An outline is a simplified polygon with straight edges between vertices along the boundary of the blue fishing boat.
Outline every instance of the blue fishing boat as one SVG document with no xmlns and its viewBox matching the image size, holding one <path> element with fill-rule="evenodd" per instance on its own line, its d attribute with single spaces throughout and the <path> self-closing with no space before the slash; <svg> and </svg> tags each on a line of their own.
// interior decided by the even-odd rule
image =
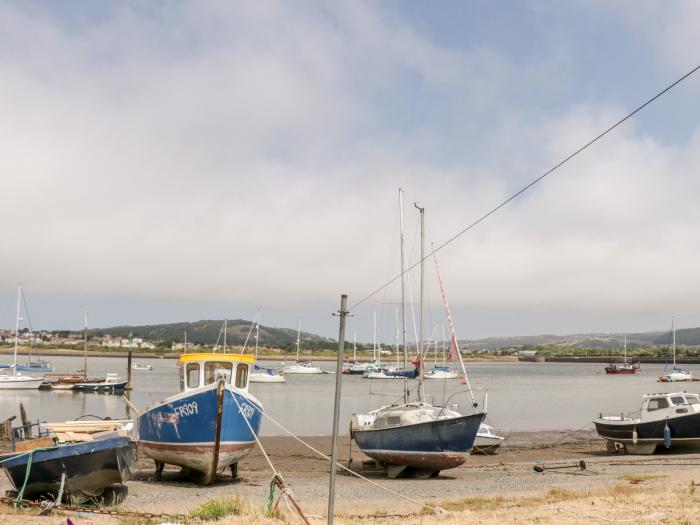
<svg viewBox="0 0 700 525">
<path fill-rule="evenodd" d="M 25 365 L 18 364 L 16 367 L 16 371 L 43 372 L 52 372 L 54 369 L 49 362 L 40 359 L 36 361 L 31 361 Z"/>
<path fill-rule="evenodd" d="M 155 461 L 157 478 L 161 474 L 165 463 L 183 467 L 195 482 L 206 485 L 214 481 L 217 470 L 230 466 L 233 477 L 237 476 L 237 462 L 253 449 L 260 427 L 263 409 L 261 402 L 248 392 L 250 366 L 256 362 L 252 356 L 233 354 L 205 353 L 182 354 L 179 360 L 181 392 L 149 408 L 138 417 L 138 438 L 140 450 Z"/>
<path fill-rule="evenodd" d="M 121 392 L 127 389 L 128 381 L 124 381 L 116 374 L 108 373 L 104 380 L 82 381 L 74 384 L 73 389 L 78 391 L 87 392 L 108 393 Z"/>
</svg>

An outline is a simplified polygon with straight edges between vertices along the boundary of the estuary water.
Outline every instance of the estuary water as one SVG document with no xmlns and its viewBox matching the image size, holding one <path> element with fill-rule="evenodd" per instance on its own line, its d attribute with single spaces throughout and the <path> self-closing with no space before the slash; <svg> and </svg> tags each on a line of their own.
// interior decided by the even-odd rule
<svg viewBox="0 0 700 525">
<path fill-rule="evenodd" d="M 627 413 L 640 409 L 641 394 L 683 390 L 700 393 L 700 382 L 680 383 L 656 383 L 664 365 L 643 365 L 640 373 L 630 376 L 605 375 L 603 364 L 556 363 L 504 363 L 486 362 L 469 364 L 468 372 L 477 400 L 481 402 L 484 393 L 488 393 L 488 413 L 490 422 L 501 432 L 521 431 L 571 430 L 583 427 L 601 412 Z M 317 375 L 289 375 L 285 384 L 251 384 L 250 391 L 262 402 L 267 413 L 297 435 L 330 435 L 332 423 L 335 374 Z M 23 391 L 1 390 L 0 395 L 0 420 L 19 414 L 19 404 L 23 403 L 30 420 L 51 421 L 71 420 L 84 415 L 118 418 L 127 417 L 126 407 L 119 396 L 61 391 Z M 343 381 L 340 430 L 347 435 L 351 414 L 372 409 L 402 398 L 403 380 L 367 380 L 359 376 L 346 376 Z M 131 402 L 141 409 L 179 391 L 178 372 L 175 359 L 136 359 L 136 363 L 153 365 L 153 371 L 132 371 Z M 470 409 L 463 391 L 467 388 L 456 380 L 426 380 L 425 389 L 427 400 L 459 405 L 459 410 L 466 414 Z M 112 371 L 126 378 L 126 359 L 96 357 L 88 359 L 89 376 L 96 377 Z M 49 358 L 57 373 L 70 373 L 82 367 L 82 357 L 53 357 Z M 284 435 L 283 431 L 264 418 L 262 435 Z M 700 378 L 700 365 L 683 365 L 696 375 Z M 320 365 L 326 370 L 333 370 L 336 363 L 324 362 Z M 261 362 L 263 366 L 279 366 L 278 362 Z"/>
</svg>

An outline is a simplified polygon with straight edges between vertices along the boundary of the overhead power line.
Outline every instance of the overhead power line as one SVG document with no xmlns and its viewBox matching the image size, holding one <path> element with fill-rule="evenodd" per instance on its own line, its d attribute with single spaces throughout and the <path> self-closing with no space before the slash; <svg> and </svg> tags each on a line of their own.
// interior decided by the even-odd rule
<svg viewBox="0 0 700 525">
<path fill-rule="evenodd" d="M 455 234 L 429 253 L 422 259 L 416 262 L 394 277 L 351 306 L 348 310 L 353 310 L 393 283 L 403 275 L 417 266 L 423 261 L 444 248 L 475 227 L 499 210 L 524 193 L 588 148 L 612 131 L 692 75 L 700 69 L 700 65 L 698 65 L 647 100 L 625 116 L 610 126 L 548 170 L 533 180 L 486 213 Z"/>
</svg>

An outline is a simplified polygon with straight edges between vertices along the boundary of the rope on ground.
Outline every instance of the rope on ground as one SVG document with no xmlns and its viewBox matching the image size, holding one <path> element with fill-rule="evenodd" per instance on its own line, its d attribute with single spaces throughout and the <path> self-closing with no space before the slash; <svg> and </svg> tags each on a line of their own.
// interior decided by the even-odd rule
<svg viewBox="0 0 700 525">
<path fill-rule="evenodd" d="M 298 515 L 306 525 L 310 525 L 310 523 L 300 507 L 293 498 L 292 494 L 281 475 L 276 469 L 270 459 L 266 451 L 252 427 L 246 415 L 243 411 L 235 393 L 232 392 L 232 397 L 236 404 L 240 413 L 269 465 L 274 475 L 271 484 L 271 492 L 269 497 L 272 497 L 273 484 L 279 487 L 281 492 L 281 496 L 292 503 Z M 268 506 L 268 513 L 271 513 L 273 509 Z M 263 411 L 259 412 L 264 415 Z"/>
<path fill-rule="evenodd" d="M 433 507 L 397 492 L 358 473 L 345 466 L 340 463 L 336 463 L 336 465 L 350 474 L 394 495 L 411 502 L 419 506 L 427 509 L 438 515 L 446 513 L 446 511 L 440 507 Z M 331 458 L 304 441 L 290 431 L 270 416 L 263 412 L 263 415 L 285 432 L 300 443 L 330 462 Z"/>
</svg>

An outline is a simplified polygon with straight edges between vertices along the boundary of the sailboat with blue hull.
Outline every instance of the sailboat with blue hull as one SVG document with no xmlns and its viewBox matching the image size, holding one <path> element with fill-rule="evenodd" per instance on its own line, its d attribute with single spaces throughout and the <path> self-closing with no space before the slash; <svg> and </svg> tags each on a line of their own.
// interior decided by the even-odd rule
<svg viewBox="0 0 700 525">
<path fill-rule="evenodd" d="M 182 354 L 179 361 L 182 392 L 172 396 L 142 413 L 138 419 L 139 448 L 155 461 L 157 478 L 161 474 L 165 463 L 184 467 L 197 484 L 210 484 L 214 480 L 217 470 L 230 467 L 235 478 L 238 461 L 251 451 L 255 444 L 260 428 L 263 409 L 262 403 L 248 392 L 249 367 L 254 363 L 254 357 L 245 355 L 208 353 Z"/>
</svg>

